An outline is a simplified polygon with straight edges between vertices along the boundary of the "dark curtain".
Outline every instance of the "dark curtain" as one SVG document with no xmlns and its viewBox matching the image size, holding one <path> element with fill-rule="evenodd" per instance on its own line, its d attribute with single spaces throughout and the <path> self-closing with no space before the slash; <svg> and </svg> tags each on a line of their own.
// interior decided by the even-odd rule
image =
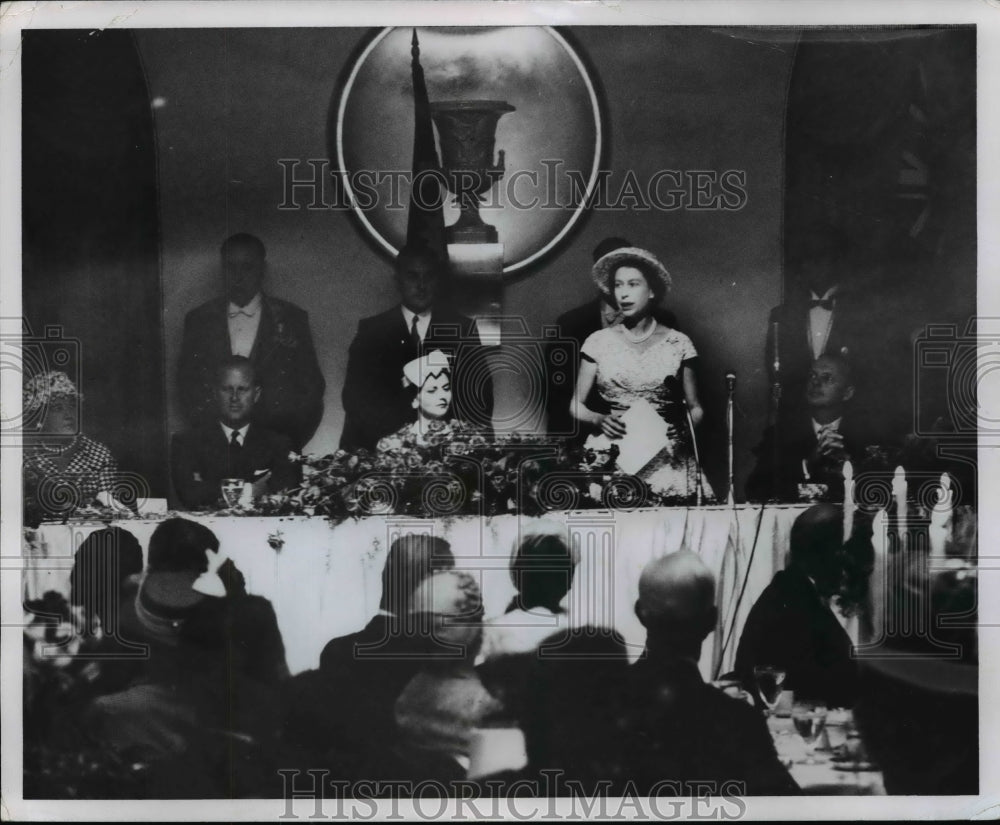
<svg viewBox="0 0 1000 825">
<path fill-rule="evenodd" d="M 23 315 L 36 338 L 48 327 L 56 327 L 78 355 L 67 367 L 71 375 L 78 374 L 83 395 L 81 430 L 110 447 L 122 471 L 143 475 L 153 496 L 166 496 L 164 394 L 156 155 L 152 109 L 135 39 L 127 31 L 24 31 L 22 43 L 23 91 Z"/>
<path fill-rule="evenodd" d="M 802 33 L 790 80 L 786 125 L 785 262 L 785 300 L 804 288 L 793 261 L 814 234 L 839 229 L 848 247 L 843 281 L 865 295 L 865 341 L 859 341 L 852 357 L 866 359 L 879 379 L 866 402 L 895 432 L 911 432 L 940 417 L 955 418 L 941 375 L 922 371 L 913 337 L 928 324 L 951 324 L 960 337 L 976 310 L 976 34 L 974 26 L 947 28 L 808 30 Z"/>
</svg>

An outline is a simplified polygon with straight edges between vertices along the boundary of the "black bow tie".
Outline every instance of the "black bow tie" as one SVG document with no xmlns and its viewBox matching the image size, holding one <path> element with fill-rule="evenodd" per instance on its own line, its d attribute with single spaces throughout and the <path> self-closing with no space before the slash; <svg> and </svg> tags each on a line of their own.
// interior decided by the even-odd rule
<svg viewBox="0 0 1000 825">
<path fill-rule="evenodd" d="M 832 311 L 834 308 L 834 298 L 826 298 L 824 299 L 814 299 L 809 302 L 809 309 L 820 307 L 828 311 Z"/>
</svg>

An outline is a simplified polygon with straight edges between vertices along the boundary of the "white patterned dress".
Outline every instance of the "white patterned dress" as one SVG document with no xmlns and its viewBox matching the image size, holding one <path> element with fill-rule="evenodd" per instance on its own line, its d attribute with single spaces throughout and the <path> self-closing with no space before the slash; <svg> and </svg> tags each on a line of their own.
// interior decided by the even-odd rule
<svg viewBox="0 0 1000 825">
<path fill-rule="evenodd" d="M 655 492 L 664 496 L 695 497 L 698 475 L 685 413 L 679 397 L 683 393 L 682 364 L 698 355 L 691 340 L 679 331 L 661 326 L 647 339 L 639 343 L 629 341 L 625 335 L 625 327 L 617 325 L 594 332 L 586 339 L 581 349 L 582 354 L 597 365 L 596 386 L 601 396 L 618 411 L 623 412 L 640 397 L 651 403 L 664 420 L 671 444 L 655 456 L 637 475 Z M 586 449 L 607 450 L 614 442 L 601 433 L 590 435 L 584 445 Z M 702 475 L 703 495 L 709 499 L 713 495 L 706 478 Z M 677 379 L 676 389 L 672 392 L 663 383 L 670 375 Z"/>
</svg>

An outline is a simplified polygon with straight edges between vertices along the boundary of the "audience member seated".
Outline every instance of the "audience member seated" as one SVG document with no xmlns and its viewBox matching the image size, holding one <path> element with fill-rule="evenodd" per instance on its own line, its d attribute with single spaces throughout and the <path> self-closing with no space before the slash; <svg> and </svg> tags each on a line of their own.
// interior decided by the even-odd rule
<svg viewBox="0 0 1000 825">
<path fill-rule="evenodd" d="M 454 557 L 447 541 L 425 534 L 406 534 L 392 542 L 382 573 L 382 593 L 378 612 L 363 630 L 329 641 L 322 651 L 318 669 L 297 674 L 286 686 L 284 740 L 304 767 L 314 766 L 321 757 L 344 771 L 356 770 L 359 757 L 373 745 L 391 741 L 395 736 L 394 704 L 401 691 L 422 666 L 419 657 L 423 642 L 414 631 L 410 608 L 414 588 L 437 571 L 453 569 Z"/>
<path fill-rule="evenodd" d="M 541 644 L 530 674 L 531 689 L 526 695 L 521 723 L 529 765 L 523 775 L 499 775 L 499 779 L 516 780 L 524 775 L 546 788 L 543 771 L 561 770 L 560 781 L 574 783 L 574 792 L 591 795 L 603 787 L 608 796 L 621 795 L 627 778 L 627 754 L 622 736 L 629 665 L 626 646 L 621 636 L 615 631 L 588 625 L 556 633 Z"/>
<path fill-rule="evenodd" d="M 852 413 L 851 402 L 855 393 L 849 363 L 838 355 L 823 355 L 814 362 L 808 374 L 805 397 L 806 408 L 790 407 L 781 423 L 777 446 L 773 425 L 766 429 L 760 444 L 756 449 L 757 463 L 748 480 L 746 487 L 748 499 L 758 501 L 771 500 L 798 501 L 798 485 L 803 483 L 826 484 L 831 497 L 843 496 L 843 463 L 849 459 L 857 466 L 865 454 L 865 447 L 878 443 L 878 436 L 868 430 L 865 421 L 859 421 Z"/>
<path fill-rule="evenodd" d="M 319 366 L 306 312 L 292 303 L 274 297 L 262 290 L 267 268 L 265 247 L 261 239 L 246 233 L 239 233 L 226 238 L 221 247 L 221 268 L 226 293 L 191 310 L 185 318 L 183 339 L 178 371 L 178 385 L 181 402 L 190 427 L 213 425 L 216 414 L 214 365 L 232 356 L 243 356 L 251 360 L 264 392 L 254 411 L 256 423 L 287 437 L 296 451 L 301 450 L 314 434 L 322 418 L 325 381 Z"/>
<path fill-rule="evenodd" d="M 825 503 L 812 507 L 797 518 L 791 530 L 789 563 L 786 569 L 777 572 L 749 613 L 737 649 L 736 672 L 749 691 L 755 695 L 753 670 L 755 666 L 773 666 L 786 671 L 785 689 L 792 690 L 797 698 L 825 701 L 829 707 L 852 707 L 857 696 L 858 674 L 851 641 L 830 606 L 830 600 L 843 590 L 848 568 L 856 566 L 851 554 L 861 551 L 854 543 L 844 546 L 842 508 Z"/>
<path fill-rule="evenodd" d="M 764 717 L 749 705 L 704 682 L 698 668 L 703 639 L 716 628 L 715 579 L 697 555 L 684 550 L 650 562 L 640 576 L 636 614 L 648 632 L 644 655 L 631 667 L 631 700 L 625 735 L 630 759 L 626 774 L 635 781 L 641 795 L 683 795 L 691 792 L 685 782 L 714 782 L 718 793 L 724 783 L 742 783 L 746 795 L 773 795 L 797 792 L 797 787 L 778 758 Z"/>
<path fill-rule="evenodd" d="M 492 619 L 484 624 L 480 672 L 491 691 L 502 700 L 508 715 L 518 719 L 523 698 L 528 689 L 528 673 L 542 641 L 559 630 L 568 628 L 569 618 L 562 604 L 572 584 L 575 570 L 575 558 L 565 542 L 566 526 L 551 524 L 552 530 L 531 533 L 524 535 L 516 549 L 511 564 L 511 575 L 516 592 L 504 615 Z"/>
<path fill-rule="evenodd" d="M 273 776 L 267 756 L 277 733 L 277 684 L 288 675 L 283 644 L 271 605 L 266 599 L 246 594 L 241 573 L 220 553 L 217 538 L 203 525 L 177 518 L 164 521 L 151 536 L 146 571 L 130 614 L 121 623 L 129 638 L 142 637 L 150 649 L 144 672 L 127 689 L 95 699 L 87 717 L 93 736 L 115 751 L 156 767 L 150 772 L 157 785 L 149 795 L 207 797 L 256 795 Z"/>
<path fill-rule="evenodd" d="M 172 475 L 174 487 L 184 507 L 193 509 L 217 504 L 221 497 L 221 483 L 223 479 L 241 479 L 252 484 L 254 497 L 284 489 L 297 483 L 299 477 L 298 468 L 288 459 L 293 446 L 288 438 L 251 421 L 261 390 L 252 361 L 240 356 L 234 356 L 220 364 L 216 374 L 216 421 L 175 437 L 173 447 Z"/>
<path fill-rule="evenodd" d="M 881 767 L 887 794 L 934 795 L 979 793 L 979 735 L 976 537 L 975 513 L 963 516 L 955 526 L 956 546 L 948 549 L 948 561 L 937 560 L 930 565 L 922 548 L 911 548 L 906 555 L 891 557 L 885 610 L 885 634 L 874 647 L 860 651 L 860 694 L 854 714 L 869 756 Z"/>
<path fill-rule="evenodd" d="M 395 703 L 395 715 L 398 731 L 394 746 L 382 765 L 372 764 L 372 772 L 377 777 L 415 781 L 435 780 L 445 782 L 464 778 L 468 769 L 472 734 L 483 720 L 499 710 L 499 704 L 484 687 L 474 667 L 482 637 L 482 599 L 477 581 L 466 572 L 452 570 L 438 573 L 424 580 L 414 591 L 410 609 L 414 629 L 425 642 L 417 673 L 404 688 Z"/>
<path fill-rule="evenodd" d="M 41 519 L 70 516 L 76 508 L 98 504 L 118 509 L 128 509 L 114 497 L 118 472 L 117 463 L 107 447 L 83 434 L 80 423 L 80 414 L 83 397 L 65 372 L 50 371 L 31 377 L 25 384 L 23 390 L 23 413 L 25 421 L 23 464 L 26 522 L 37 524 Z"/>
</svg>

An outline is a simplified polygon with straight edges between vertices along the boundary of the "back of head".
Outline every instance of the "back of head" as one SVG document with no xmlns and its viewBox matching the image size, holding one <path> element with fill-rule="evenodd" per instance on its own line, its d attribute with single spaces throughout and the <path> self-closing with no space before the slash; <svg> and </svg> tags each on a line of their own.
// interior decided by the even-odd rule
<svg viewBox="0 0 1000 825">
<path fill-rule="evenodd" d="M 122 594 L 122 585 L 128 577 L 142 572 L 143 563 L 142 551 L 138 540 L 130 533 L 116 526 L 92 532 L 83 542 L 75 555 L 71 578 L 71 604 L 82 606 L 88 617 L 97 616 L 106 630 L 117 613 L 117 606 Z"/>
<path fill-rule="evenodd" d="M 398 615 L 408 612 L 411 597 L 416 587 L 435 572 L 454 568 L 455 561 L 449 543 L 441 538 L 425 534 L 407 534 L 397 538 L 391 545 L 382 574 L 382 595 L 379 608 Z"/>
<path fill-rule="evenodd" d="M 475 578 L 466 571 L 447 570 L 435 573 L 422 581 L 414 590 L 409 608 L 410 617 L 406 629 L 423 637 L 427 643 L 425 650 L 431 659 L 442 659 L 449 662 L 461 661 L 471 663 L 480 648 L 482 639 L 482 616 L 483 612 L 481 590 Z"/>
<path fill-rule="evenodd" d="M 843 546 L 843 508 L 830 504 L 820 504 L 810 508 L 800 515 L 793 524 L 790 539 L 790 566 L 813 578 L 817 585 L 825 595 L 831 595 L 839 586 L 842 564 L 841 553 Z"/>
<path fill-rule="evenodd" d="M 558 613 L 560 603 L 572 585 L 575 563 L 574 557 L 562 536 L 551 534 L 535 534 L 524 537 L 518 547 L 511 564 L 511 576 L 518 594 L 512 606 L 527 610 L 536 607 L 544 607 Z"/>
<path fill-rule="evenodd" d="M 664 648 L 677 655 L 695 655 L 695 650 L 715 626 L 717 615 L 715 604 L 715 579 L 711 572 L 697 555 L 686 549 L 654 560 L 643 569 L 639 583 L 639 596 L 636 608 L 636 614 L 648 631 L 647 646 L 651 648 Z"/>
<path fill-rule="evenodd" d="M 147 562 L 150 571 L 189 571 L 199 573 L 206 571 L 208 564 L 206 550 L 217 552 L 219 548 L 219 541 L 213 532 L 202 524 L 183 518 L 171 518 L 161 523 L 152 534 L 149 545 Z"/>
</svg>

